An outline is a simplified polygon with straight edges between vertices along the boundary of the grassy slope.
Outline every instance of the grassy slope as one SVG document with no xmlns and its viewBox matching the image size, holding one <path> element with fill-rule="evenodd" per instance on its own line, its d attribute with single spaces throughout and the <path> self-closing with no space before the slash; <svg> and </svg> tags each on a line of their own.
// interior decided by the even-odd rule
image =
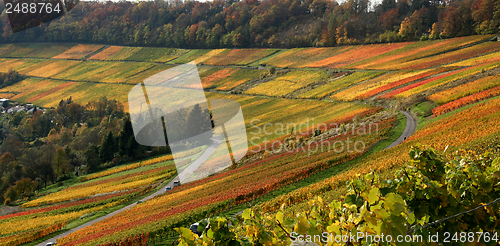
<svg viewBox="0 0 500 246">
<path fill-rule="evenodd" d="M 398 113 L 397 120 L 393 128 L 385 137 L 369 149 L 367 152 L 351 161 L 346 162 L 328 169 L 323 170 L 320 172 L 312 174 L 305 178 L 276 190 L 272 191 L 249 202 L 234 206 L 230 209 L 219 214 L 221 216 L 231 216 L 243 210 L 271 200 L 276 197 L 287 194 L 293 191 L 310 185 L 326 179 L 349 169 L 353 166 L 365 159 L 370 157 L 372 154 L 384 149 L 401 135 L 406 125 L 406 118 L 402 113 Z M 161 243 L 154 245 L 170 245 L 177 238 L 171 238 Z M 299 206 L 307 206 L 307 204 L 301 204 L 296 205 Z"/>
<path fill-rule="evenodd" d="M 222 213 L 224 215 L 232 215 L 246 208 L 248 208 L 252 205 L 256 205 L 263 202 L 268 201 L 273 198 L 285 194 L 287 194 L 299 188 L 305 187 L 311 184 L 313 184 L 337 174 L 344 171 L 354 165 L 369 157 L 372 154 L 384 149 L 398 138 L 402 134 L 406 124 L 406 118 L 403 113 L 398 113 L 397 120 L 392 130 L 382 139 L 362 155 L 352 160 L 322 171 L 311 175 L 299 181 L 279 189 L 257 198 L 250 203 L 241 204 L 226 212 Z"/>
<path fill-rule="evenodd" d="M 56 236 L 74 228 L 93 220 L 111 213 L 122 208 L 134 203 L 154 193 L 163 187 L 159 186 L 155 188 L 140 196 L 135 197 L 126 202 L 114 207 L 103 209 L 89 215 L 82 219 L 78 219 L 68 223 L 64 229 L 50 234 L 46 236 L 24 245 L 30 246 L 35 245 L 55 236 Z M 170 182 L 174 177 L 173 177 L 163 182 L 167 183 Z M 70 185 L 70 183 L 67 184 Z"/>
<path fill-rule="evenodd" d="M 252 204 L 270 199 L 279 195 L 288 193 L 293 190 L 319 181 L 348 169 L 351 164 L 355 166 L 355 162 L 351 161 L 349 165 L 345 164 L 340 165 L 323 172 L 313 175 L 308 178 L 291 185 L 275 191 L 263 197 L 258 199 L 254 202 Z M 457 113 L 474 106 L 475 105 L 470 105 L 435 118 L 425 117 L 433 107 L 432 103 L 424 102 L 412 106 L 412 111 L 419 115 L 419 124 L 418 129 L 421 129 L 430 123 L 443 118 Z M 360 161 L 374 153 L 382 149 L 390 143 L 392 139 L 396 139 L 399 135 L 398 132 L 402 132 L 404 125 L 400 120 L 405 118 L 401 115 L 398 116 L 398 123 L 386 140 L 383 140 L 367 153 L 361 157 L 357 158 L 356 161 Z M 180 63 L 188 61 L 188 56 L 197 57 L 202 57 L 211 51 L 205 50 L 207 51 L 190 51 L 185 55 L 170 61 L 172 63 L 176 63 L 176 61 Z M 260 60 L 255 61 L 251 64 L 256 66 L 264 60 L 271 60 L 286 51 L 282 50 Z M 25 61 L 22 66 L 27 67 L 37 64 L 33 61 Z M 69 181 L 65 182 L 64 186 L 74 184 L 70 179 Z M 53 186 L 47 188 L 54 191 L 59 188 Z M 248 206 L 251 204 L 245 204 L 240 206 L 243 208 Z M 234 211 L 229 211 L 226 213 L 232 213 L 240 208 L 235 208 Z M 20 51 L 19 54 L 25 54 L 25 51 Z"/>
<path fill-rule="evenodd" d="M 499 99 L 500 97 L 500 96 L 496 96 L 473 104 L 467 105 L 463 107 L 441 115 L 434 117 L 433 116 L 429 117 L 424 121 L 419 123 L 417 127 L 417 130 L 424 128 L 427 125 L 433 122 L 435 122 L 442 119 L 466 110 L 475 106 L 479 104 L 485 103 L 492 100 Z"/>
</svg>

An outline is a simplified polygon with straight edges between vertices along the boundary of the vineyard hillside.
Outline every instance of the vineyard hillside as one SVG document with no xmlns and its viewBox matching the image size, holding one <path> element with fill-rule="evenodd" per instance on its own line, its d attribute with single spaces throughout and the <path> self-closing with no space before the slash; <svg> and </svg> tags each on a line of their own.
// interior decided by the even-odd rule
<svg viewBox="0 0 500 246">
<path fill-rule="evenodd" d="M 5 171 L 0 188 L 5 206 L 16 212 L 0 214 L 0 245 L 36 244 L 57 239 L 57 245 L 222 245 L 222 241 L 253 245 L 290 245 L 291 233 L 318 235 L 324 230 L 339 236 L 348 232 L 362 231 L 370 234 L 417 235 L 448 229 L 469 229 L 498 234 L 498 203 L 446 222 L 434 228 L 423 230 L 426 224 L 493 202 L 499 195 L 500 150 L 500 42 L 491 41 L 494 35 L 479 35 L 437 40 L 328 47 L 281 49 L 187 49 L 119 46 L 88 44 L 0 44 L 0 72 L 5 79 L 0 86 L 0 97 L 11 100 L 1 105 L 5 111 L 1 119 L 0 174 Z M 205 178 L 166 189 L 177 178 L 179 166 L 185 168 L 212 149 L 211 142 L 184 143 L 187 150 L 173 158 L 168 147 L 145 147 L 137 144 L 128 114 L 128 93 L 133 87 L 160 72 L 192 61 L 196 63 L 206 97 L 210 99 L 232 99 L 241 105 L 247 135 L 248 149 L 240 161 Z M 222 161 L 222 156 L 211 156 L 200 168 L 211 171 L 211 165 Z M 201 238 L 186 228 L 196 222 L 204 225 Z M 483 228 L 473 216 L 486 221 Z M 54 173 L 41 173 L 48 165 Z M 22 107 L 33 111 L 10 112 Z M 414 132 L 405 129 L 415 124 L 417 128 Z M 105 216 L 94 224 L 84 224 Z M 317 239 L 318 245 L 328 245 Z"/>
</svg>

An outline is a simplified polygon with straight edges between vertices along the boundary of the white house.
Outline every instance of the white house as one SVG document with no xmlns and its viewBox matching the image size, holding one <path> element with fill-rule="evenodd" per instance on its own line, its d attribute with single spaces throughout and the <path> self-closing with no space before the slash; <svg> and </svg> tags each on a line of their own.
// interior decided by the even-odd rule
<svg viewBox="0 0 500 246">
<path fill-rule="evenodd" d="M 21 111 L 25 109 L 23 106 L 14 106 L 16 107 L 12 107 L 7 110 L 7 113 L 16 113 Z"/>
</svg>

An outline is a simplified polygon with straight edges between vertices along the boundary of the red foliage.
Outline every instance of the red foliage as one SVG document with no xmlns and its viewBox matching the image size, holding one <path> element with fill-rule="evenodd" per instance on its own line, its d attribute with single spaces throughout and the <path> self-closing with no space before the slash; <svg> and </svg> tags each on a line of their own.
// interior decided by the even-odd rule
<svg viewBox="0 0 500 246">
<path fill-rule="evenodd" d="M 434 81 L 463 71 L 467 69 L 468 68 L 463 68 L 465 69 L 462 69 L 451 72 L 437 76 L 418 82 L 395 90 L 380 96 L 382 98 L 389 99 L 396 95 L 409 90 L 417 87 Z"/>
<path fill-rule="evenodd" d="M 358 96 L 357 99 L 365 99 L 378 94 L 387 90 L 415 81 L 435 74 L 439 72 L 443 72 L 447 70 L 444 69 L 438 69 L 440 70 L 435 70 L 412 76 L 392 83 L 382 86 Z"/>
<path fill-rule="evenodd" d="M 50 211 L 79 205 L 84 204 L 100 201 L 112 198 L 119 196 L 126 195 L 135 192 L 136 192 L 140 189 L 133 189 L 135 190 L 131 190 L 124 192 L 112 194 L 87 199 L 79 201 L 73 202 L 57 205 L 47 207 L 38 209 L 34 209 L 20 212 L 6 215 L 0 216 L 0 220 L 7 219 L 7 218 L 23 216 L 37 213 L 41 213 Z"/>
<path fill-rule="evenodd" d="M 127 237 L 121 241 L 117 242 L 112 242 L 104 244 L 101 245 L 104 246 L 143 246 L 147 245 L 147 244 L 149 233 L 145 233 L 147 234 L 140 234 L 132 236 Z"/>
<path fill-rule="evenodd" d="M 63 223 L 58 223 L 53 225 L 47 226 L 33 230 L 26 231 L 21 233 L 5 237 L 0 238 L 0 244 L 5 245 L 18 245 L 27 243 L 48 235 L 52 233 L 53 232 L 60 230 L 64 227 L 66 226 L 66 222 L 61 222 Z"/>
<path fill-rule="evenodd" d="M 442 105 L 433 109 L 433 112 L 434 116 L 437 116 L 451 111 L 470 104 L 489 98 L 500 95 L 500 86 L 498 86 L 490 89 L 467 96 L 451 102 Z"/>
<path fill-rule="evenodd" d="M 394 8 L 383 13 L 379 18 L 379 20 L 383 28 L 387 30 L 392 29 L 394 25 L 395 26 L 398 21 L 399 16 L 399 12 L 397 8 Z"/>
<path fill-rule="evenodd" d="M 66 190 L 81 189 L 79 188 L 94 186 L 100 184 L 102 184 L 109 183 L 128 178 L 141 176 L 150 174 L 170 169 L 172 167 L 168 165 L 166 166 L 160 167 L 153 169 L 145 171 L 138 172 L 121 176 L 117 176 L 119 177 L 105 179 L 98 181 L 93 182 L 89 182 L 79 185 L 72 186 L 67 188 Z"/>
</svg>

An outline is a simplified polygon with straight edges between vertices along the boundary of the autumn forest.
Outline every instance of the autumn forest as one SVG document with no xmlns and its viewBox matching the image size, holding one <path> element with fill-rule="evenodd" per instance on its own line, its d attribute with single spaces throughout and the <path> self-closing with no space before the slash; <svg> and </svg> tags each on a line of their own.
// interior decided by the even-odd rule
<svg viewBox="0 0 500 246">
<path fill-rule="evenodd" d="M 71 42 L 108 44 L 132 46 L 153 46 L 183 48 L 207 48 L 262 47 L 281 48 L 330 46 L 447 38 L 479 34 L 493 34 L 499 32 L 500 20 L 500 0 L 460 0 L 456 1 L 422 0 L 384 0 L 379 4 L 365 0 L 350 0 L 340 3 L 333 0 L 271 0 L 267 1 L 247 0 L 243 1 L 221 0 L 203 2 L 191 1 L 168 1 L 159 0 L 148 2 L 82 2 L 66 15 L 59 19 L 25 31 L 12 33 L 5 10 L 0 19 L 2 30 L 0 42 Z"/>
</svg>

